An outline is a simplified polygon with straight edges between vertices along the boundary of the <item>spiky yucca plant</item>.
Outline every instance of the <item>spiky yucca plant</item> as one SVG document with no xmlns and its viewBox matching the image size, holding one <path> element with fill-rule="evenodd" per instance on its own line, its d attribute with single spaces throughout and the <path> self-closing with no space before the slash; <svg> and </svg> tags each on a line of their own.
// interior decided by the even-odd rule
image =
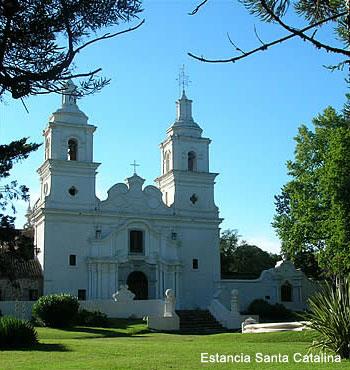
<svg viewBox="0 0 350 370">
<path fill-rule="evenodd" d="M 317 340 L 312 344 L 311 348 L 320 348 L 323 350 L 327 349 L 333 351 L 337 354 L 346 359 L 350 358 L 350 279 L 346 277 L 340 285 L 336 288 L 329 284 L 326 284 L 321 291 L 317 293 L 309 299 L 309 303 L 310 313 L 306 316 L 310 323 L 310 327 L 317 332 Z"/>
<path fill-rule="evenodd" d="M 29 347 L 35 345 L 38 341 L 37 337 L 37 333 L 35 329 L 28 321 L 22 320 L 12 317 L 5 317 L 0 317 L 0 349 L 7 348 L 16 348 Z"/>
</svg>

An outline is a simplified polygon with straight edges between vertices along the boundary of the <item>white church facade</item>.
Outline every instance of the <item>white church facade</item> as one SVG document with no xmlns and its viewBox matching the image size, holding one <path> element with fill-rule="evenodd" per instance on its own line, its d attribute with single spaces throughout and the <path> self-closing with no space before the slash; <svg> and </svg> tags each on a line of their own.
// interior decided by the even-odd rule
<svg viewBox="0 0 350 370">
<path fill-rule="evenodd" d="M 202 136 L 202 130 L 192 117 L 192 101 L 187 98 L 184 91 L 177 103 L 176 121 L 167 129 L 165 140 L 161 143 L 162 173 L 155 181 L 157 186 L 144 186 L 144 180 L 135 173 L 123 183 L 117 183 L 109 189 L 107 199 L 102 201 L 96 197 L 95 187 L 98 165 L 93 158 L 93 137 L 96 127 L 88 123 L 88 118 L 78 107 L 72 92 L 75 86 L 71 83 L 62 99 L 62 107 L 53 113 L 44 132 L 45 144 L 45 161 L 38 170 L 41 186 L 40 199 L 36 202 L 32 212 L 32 220 L 35 231 L 35 242 L 44 277 L 44 294 L 66 292 L 77 296 L 83 300 L 110 299 L 120 286 L 127 284 L 137 299 L 161 299 L 169 287 L 176 294 L 177 308 L 208 308 L 220 277 L 219 238 L 219 227 L 221 220 L 214 199 L 214 182 L 217 174 L 209 172 L 209 139 Z"/>
<path fill-rule="evenodd" d="M 168 288 L 176 296 L 176 309 L 208 309 L 222 323 L 231 322 L 233 306 L 244 312 L 254 299 L 264 299 L 271 303 L 283 303 L 290 309 L 301 310 L 306 308 L 307 299 L 317 288 L 302 272 L 296 269 L 290 261 L 279 262 L 274 269 L 264 271 L 258 280 L 220 280 L 219 229 L 222 220 L 214 200 L 214 186 L 217 173 L 210 172 L 209 147 L 211 140 L 202 136 L 202 130 L 192 117 L 192 101 L 187 98 L 185 91 L 177 102 L 175 122 L 167 129 L 165 140 L 160 144 L 162 166 L 161 175 L 155 180 L 156 186 L 144 186 L 144 180 L 135 173 L 124 182 L 113 185 L 108 191 L 107 200 L 97 199 L 95 186 L 97 170 L 100 165 L 93 160 L 93 137 L 96 127 L 88 123 L 88 117 L 79 109 L 74 96 L 74 86 L 71 82 L 62 98 L 62 107 L 53 113 L 43 134 L 45 139 L 45 160 L 38 170 L 41 185 L 40 197 L 33 207 L 31 218 L 34 229 L 36 252 L 43 271 L 43 294 L 69 293 L 89 302 L 111 302 L 113 294 L 124 289 L 126 285 L 144 307 L 148 301 L 160 302 Z M 123 317 L 128 317 L 130 303 L 123 308 Z M 239 317 L 235 313 L 234 323 L 227 326 L 240 324 Z M 111 316 L 116 306 L 111 305 Z"/>
</svg>

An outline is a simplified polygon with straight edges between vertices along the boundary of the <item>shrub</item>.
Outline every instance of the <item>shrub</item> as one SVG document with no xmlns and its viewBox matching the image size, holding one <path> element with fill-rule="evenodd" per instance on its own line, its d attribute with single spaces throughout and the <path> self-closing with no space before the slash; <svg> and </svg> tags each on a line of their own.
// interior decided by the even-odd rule
<svg viewBox="0 0 350 370">
<path fill-rule="evenodd" d="M 17 318 L 6 316 L 0 318 L 0 348 L 20 348 L 32 346 L 38 342 L 37 337 L 37 333 L 34 327 L 27 321 L 17 319 Z"/>
<path fill-rule="evenodd" d="M 106 314 L 103 313 L 97 310 L 95 311 L 91 311 L 84 309 L 82 309 L 78 311 L 77 322 L 80 325 L 90 326 L 103 327 L 107 327 L 109 326 L 109 322 Z"/>
<path fill-rule="evenodd" d="M 249 304 L 248 311 L 249 314 L 254 314 L 259 315 L 262 320 L 272 319 L 273 320 L 286 320 L 292 318 L 292 314 L 290 310 L 289 310 L 282 304 L 277 303 L 273 305 L 262 299 L 256 299 Z"/>
<path fill-rule="evenodd" d="M 328 349 L 338 354 L 343 358 L 350 359 L 350 353 L 350 283 L 349 279 L 345 279 L 339 287 L 335 288 L 327 283 L 321 290 L 308 300 L 310 312 L 305 315 L 305 318 L 310 321 L 310 327 L 316 331 L 318 336 L 317 340 L 312 344 L 311 348 L 315 348 Z"/>
<path fill-rule="evenodd" d="M 46 326 L 53 327 L 67 327 L 72 325 L 75 321 L 78 311 L 79 307 L 79 303 L 77 298 L 68 294 L 55 294 L 40 297 L 33 307 L 33 314 L 34 318 L 41 322 Z"/>
</svg>

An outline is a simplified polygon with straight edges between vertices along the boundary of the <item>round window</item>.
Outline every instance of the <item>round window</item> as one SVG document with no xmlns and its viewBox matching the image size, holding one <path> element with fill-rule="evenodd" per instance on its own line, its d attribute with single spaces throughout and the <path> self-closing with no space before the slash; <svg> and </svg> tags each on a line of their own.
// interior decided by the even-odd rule
<svg viewBox="0 0 350 370">
<path fill-rule="evenodd" d="M 73 186 L 69 188 L 68 192 L 71 196 L 75 196 L 78 192 L 78 189 L 75 187 Z"/>
</svg>

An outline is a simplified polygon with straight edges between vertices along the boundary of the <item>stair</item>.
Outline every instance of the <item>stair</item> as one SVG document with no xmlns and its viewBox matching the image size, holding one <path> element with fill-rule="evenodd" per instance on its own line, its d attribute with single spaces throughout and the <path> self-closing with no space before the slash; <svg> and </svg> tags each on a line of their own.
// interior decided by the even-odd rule
<svg viewBox="0 0 350 370">
<path fill-rule="evenodd" d="M 222 333 L 227 331 L 211 314 L 208 310 L 177 310 L 176 312 L 180 319 L 180 331 L 184 333 L 203 334 Z"/>
</svg>

